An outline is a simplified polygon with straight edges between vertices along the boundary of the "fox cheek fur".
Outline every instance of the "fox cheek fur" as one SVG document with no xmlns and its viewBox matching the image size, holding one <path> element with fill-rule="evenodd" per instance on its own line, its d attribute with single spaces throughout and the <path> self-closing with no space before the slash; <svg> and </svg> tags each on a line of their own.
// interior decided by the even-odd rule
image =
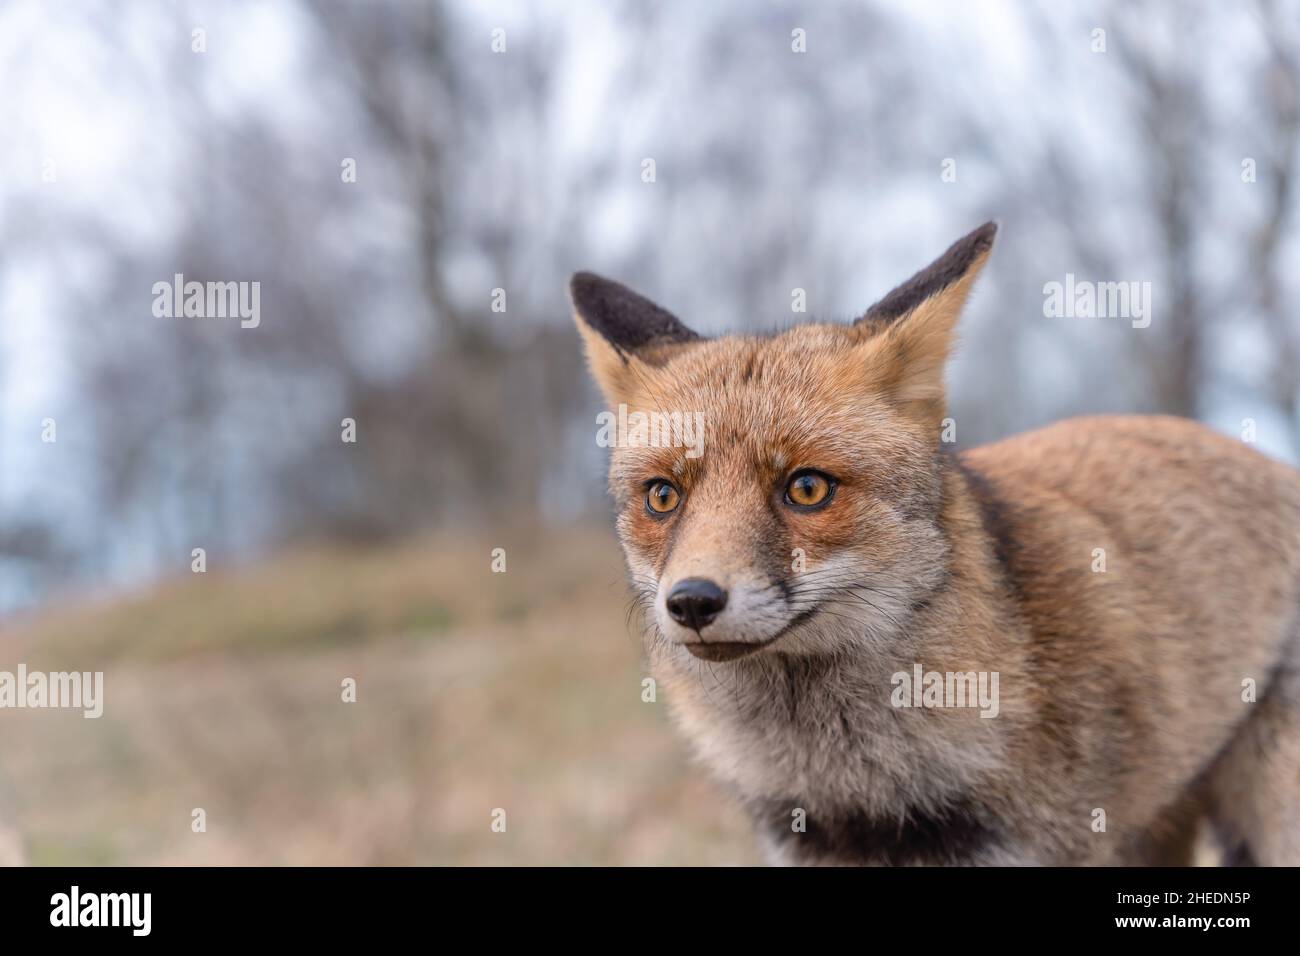
<svg viewBox="0 0 1300 956">
<path fill-rule="evenodd" d="M 610 406 L 637 412 L 699 415 L 705 427 L 699 455 L 674 442 L 632 437 L 611 450 L 610 483 L 634 593 L 649 619 L 647 654 L 680 726 L 704 761 L 746 807 L 772 860 L 810 863 L 1184 863 L 1200 820 L 1208 820 L 1233 861 L 1300 862 L 1300 474 L 1191 422 L 1159 417 L 1080 418 L 957 455 L 940 440 L 947 412 L 943 376 L 959 314 L 991 249 L 996 227 L 989 223 L 964 238 L 850 325 L 807 323 L 775 335 L 702 339 L 671 314 L 619 284 L 581 272 L 570 291 L 591 369 Z M 898 683 L 929 672 L 991 680 L 997 706 L 920 706 Z M 1258 697 L 1243 699 L 1247 677 Z"/>
</svg>

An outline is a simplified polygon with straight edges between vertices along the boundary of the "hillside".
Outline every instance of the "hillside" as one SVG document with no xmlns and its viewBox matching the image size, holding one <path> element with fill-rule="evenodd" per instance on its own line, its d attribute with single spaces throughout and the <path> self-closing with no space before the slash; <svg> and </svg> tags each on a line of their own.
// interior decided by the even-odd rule
<svg viewBox="0 0 1300 956">
<path fill-rule="evenodd" d="M 622 562 L 609 530 L 584 529 L 486 538 L 445 535 L 392 549 L 307 548 L 255 566 L 187 575 L 125 600 L 63 608 L 0 628 L 0 668 L 104 670 L 105 716 L 92 721 L 73 711 L 6 710 L 0 754 L 0 816 L 20 832 L 28 862 L 39 864 L 697 864 L 757 862 L 747 824 L 734 806 L 708 783 L 668 724 L 664 701 L 642 704 L 640 649 L 627 624 Z M 506 547 L 507 573 L 490 572 L 491 548 Z M 341 681 L 357 680 L 357 702 L 341 701 Z M 506 809 L 506 833 L 491 831 L 493 809 Z M 206 811 L 206 833 L 191 832 L 193 809 Z"/>
</svg>

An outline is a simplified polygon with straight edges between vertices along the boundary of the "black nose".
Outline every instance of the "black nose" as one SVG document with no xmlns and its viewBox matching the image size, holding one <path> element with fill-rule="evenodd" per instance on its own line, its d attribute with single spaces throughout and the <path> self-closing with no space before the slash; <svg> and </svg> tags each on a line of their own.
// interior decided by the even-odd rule
<svg viewBox="0 0 1300 956">
<path fill-rule="evenodd" d="M 698 632 L 714 620 L 727 604 L 727 593 L 711 580 L 700 578 L 688 578 L 676 584 L 668 596 L 666 603 L 667 610 L 675 621 Z"/>
</svg>

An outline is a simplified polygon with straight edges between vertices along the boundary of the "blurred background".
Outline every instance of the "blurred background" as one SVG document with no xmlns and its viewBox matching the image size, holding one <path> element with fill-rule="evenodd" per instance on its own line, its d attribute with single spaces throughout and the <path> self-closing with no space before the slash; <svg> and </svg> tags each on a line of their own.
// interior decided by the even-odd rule
<svg viewBox="0 0 1300 956">
<path fill-rule="evenodd" d="M 1195 417 L 1293 463 L 1300 455 L 1299 271 L 1300 3 L 802 3 L 392 2 L 2 0 L 0 21 L 0 668 L 104 670 L 106 712 L 0 711 L 0 858 L 38 863 L 748 863 L 757 860 L 746 822 L 690 761 L 658 702 L 642 702 L 642 665 L 606 504 L 596 410 L 567 305 L 567 275 L 585 268 L 627 281 L 705 333 L 778 328 L 811 318 L 848 320 L 983 220 L 1000 220 L 999 247 L 971 304 L 950 381 L 958 444 L 972 445 L 1077 413 L 1158 411 Z M 1045 283 L 1082 280 L 1151 282 L 1152 323 L 1044 316 Z M 261 323 L 155 316 L 153 284 L 185 281 L 259 281 Z M 357 702 L 341 702 L 341 681 L 357 680 Z M 507 810 L 507 832 L 491 831 L 494 809 Z"/>
</svg>

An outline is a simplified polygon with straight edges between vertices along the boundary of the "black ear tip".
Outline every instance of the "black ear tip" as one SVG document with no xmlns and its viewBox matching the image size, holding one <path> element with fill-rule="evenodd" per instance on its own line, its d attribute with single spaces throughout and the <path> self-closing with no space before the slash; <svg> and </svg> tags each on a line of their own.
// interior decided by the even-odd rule
<svg viewBox="0 0 1300 956">
<path fill-rule="evenodd" d="M 990 220 L 973 231 L 967 238 L 973 248 L 980 252 L 986 251 L 991 248 L 999 228 L 998 223 L 994 220 Z"/>
<path fill-rule="evenodd" d="M 978 261 L 990 252 L 998 229 L 998 222 L 990 220 L 956 241 L 937 259 L 906 282 L 896 288 L 868 310 L 856 323 L 878 328 L 893 321 L 910 312 L 927 299 L 941 292 L 968 274 Z"/>
<path fill-rule="evenodd" d="M 697 335 L 683 325 L 670 313 L 621 284 L 589 272 L 577 272 L 570 279 L 570 294 L 576 314 L 584 323 L 598 332 L 620 351 L 634 350 L 655 340 L 682 342 L 697 339 Z"/>
<path fill-rule="evenodd" d="M 949 271 L 954 271 L 959 275 L 964 272 L 979 258 L 989 253 L 993 246 L 998 229 L 997 221 L 990 220 L 956 241 L 934 265 L 947 263 Z"/>
<path fill-rule="evenodd" d="M 572 275 L 569 282 L 569 289 L 571 298 L 576 305 L 582 298 L 587 297 L 600 284 L 605 281 L 593 273 L 585 271 L 579 271 Z"/>
</svg>

